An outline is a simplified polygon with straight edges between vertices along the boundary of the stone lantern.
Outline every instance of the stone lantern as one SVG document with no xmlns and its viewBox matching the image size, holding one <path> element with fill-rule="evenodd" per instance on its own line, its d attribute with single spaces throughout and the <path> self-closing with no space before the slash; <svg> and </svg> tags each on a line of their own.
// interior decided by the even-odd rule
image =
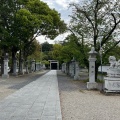
<svg viewBox="0 0 120 120">
<path fill-rule="evenodd" d="M 26 62 L 26 72 L 24 73 L 29 74 L 28 65 L 28 59 Z"/>
<path fill-rule="evenodd" d="M 87 89 L 96 89 L 97 87 L 97 83 L 95 81 L 95 64 L 97 52 L 95 51 L 94 47 L 92 47 L 90 52 L 89 53 L 89 60 L 88 58 L 89 62 L 89 82 L 87 82 Z"/>
<path fill-rule="evenodd" d="M 8 57 L 8 53 L 6 53 L 4 57 L 4 72 L 3 70 L 2 78 L 9 78 L 8 69 L 8 60 L 9 62 Z"/>
<path fill-rule="evenodd" d="M 35 61 L 36 60 L 32 59 L 32 67 L 31 65 L 32 69 L 32 72 L 36 71 L 35 70 Z"/>
</svg>

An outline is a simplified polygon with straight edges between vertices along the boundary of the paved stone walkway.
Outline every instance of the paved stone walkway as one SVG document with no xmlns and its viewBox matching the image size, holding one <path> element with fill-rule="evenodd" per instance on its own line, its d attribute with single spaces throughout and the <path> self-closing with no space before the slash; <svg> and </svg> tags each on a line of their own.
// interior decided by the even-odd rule
<svg viewBox="0 0 120 120">
<path fill-rule="evenodd" d="M 13 94 L 12 94 L 4 99 L 4 100 L 0 102 L 0 120 L 62 120 L 60 104 L 59 94 L 58 87 L 58 83 L 56 70 L 51 70 L 51 71 L 42 76 L 35 81 L 32 82 L 19 90 Z"/>
</svg>

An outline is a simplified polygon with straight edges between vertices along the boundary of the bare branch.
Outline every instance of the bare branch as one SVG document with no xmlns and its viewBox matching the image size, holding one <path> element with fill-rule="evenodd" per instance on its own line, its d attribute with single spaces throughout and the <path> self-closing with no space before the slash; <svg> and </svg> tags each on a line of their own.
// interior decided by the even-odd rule
<svg viewBox="0 0 120 120">
<path fill-rule="evenodd" d="M 79 9 L 77 9 L 78 12 L 83 13 L 92 26 L 93 30 L 95 29 L 94 25 L 92 21 L 89 17 L 90 16 L 86 13 L 87 12 Z"/>
<path fill-rule="evenodd" d="M 74 6 L 76 8 L 77 12 L 82 13 L 87 19 L 90 23 L 94 31 L 94 25 L 92 21 L 86 11 L 83 10 L 78 8 L 76 4 L 70 4 L 70 6 Z"/>
<path fill-rule="evenodd" d="M 31 38 L 30 37 L 30 41 L 29 41 L 23 46 L 25 47 L 31 44 L 39 34 L 39 32 L 37 32 L 37 34 Z"/>
<path fill-rule="evenodd" d="M 117 23 L 115 16 L 114 15 L 114 14 L 111 13 L 112 16 L 114 20 L 114 26 L 113 27 L 103 39 L 102 43 L 100 44 L 102 45 L 107 41 L 114 31 L 119 23 L 120 23 L 120 21 L 119 19 Z"/>
<path fill-rule="evenodd" d="M 103 53 L 103 59 L 106 55 L 107 54 L 113 49 L 114 49 L 114 47 L 118 45 L 120 42 L 120 41 L 117 41 L 114 45 L 107 50 L 106 50 L 104 55 Z"/>
</svg>

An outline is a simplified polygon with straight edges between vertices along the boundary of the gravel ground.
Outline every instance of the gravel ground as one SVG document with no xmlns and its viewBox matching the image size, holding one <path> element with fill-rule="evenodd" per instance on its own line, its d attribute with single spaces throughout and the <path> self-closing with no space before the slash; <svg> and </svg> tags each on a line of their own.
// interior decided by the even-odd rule
<svg viewBox="0 0 120 120">
<path fill-rule="evenodd" d="M 120 96 L 118 95 L 111 95 L 107 96 L 103 94 L 101 94 L 99 90 L 94 91 L 90 90 L 90 91 L 86 89 L 86 83 L 79 81 L 75 81 L 71 78 L 67 76 L 63 73 L 60 71 L 58 71 L 58 82 L 60 93 L 60 97 L 61 105 L 63 120 L 120 120 Z M 99 84 L 99 89 L 101 89 L 101 84 Z"/>
<path fill-rule="evenodd" d="M 10 76 L 10 78 L 6 79 L 1 78 L 1 75 L 0 78 L 0 101 L 4 99 L 4 98 L 18 90 L 31 82 L 34 81 L 42 75 L 46 73 L 47 72 L 49 71 L 47 71 L 43 70 L 45 71 L 40 71 L 33 73 L 23 75 L 19 76 L 14 77 L 16 76 Z"/>
</svg>

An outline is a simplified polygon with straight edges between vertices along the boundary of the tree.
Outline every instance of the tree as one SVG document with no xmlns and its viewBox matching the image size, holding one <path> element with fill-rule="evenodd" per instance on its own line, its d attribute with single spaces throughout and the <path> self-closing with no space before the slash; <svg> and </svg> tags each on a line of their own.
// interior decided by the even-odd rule
<svg viewBox="0 0 120 120">
<path fill-rule="evenodd" d="M 78 62 L 82 65 L 80 66 L 86 66 L 88 69 L 89 64 L 88 63 L 88 53 L 90 49 L 88 45 L 89 44 L 84 43 L 83 40 L 82 40 L 73 33 L 73 34 L 67 36 L 65 40 L 66 42 L 67 40 L 67 44 L 65 45 L 69 46 L 69 51 L 73 51 L 71 53 L 71 58 L 72 56 L 71 60 L 73 57 L 78 61 L 80 61 Z"/>
<path fill-rule="evenodd" d="M 43 52 L 47 52 L 52 51 L 53 45 L 54 44 L 50 44 L 47 42 L 45 42 L 41 44 L 42 53 Z"/>
<path fill-rule="evenodd" d="M 21 56 L 24 52 L 28 46 L 30 46 L 37 36 L 44 35 L 47 37 L 54 39 L 57 35 L 62 33 L 64 32 L 66 28 L 66 24 L 61 20 L 60 15 L 56 10 L 52 9 L 50 9 L 48 5 L 45 3 L 39 0 L 21 0 L 15 1 L 17 0 L 13 0 L 5 1 L 7 0 L 2 0 L 0 6 L 0 44 L 3 51 L 3 52 L 12 51 L 12 57 L 14 60 L 17 51 L 20 50 L 20 59 L 21 57 Z"/>
<path fill-rule="evenodd" d="M 85 44 L 86 40 L 85 42 L 86 39 L 93 47 L 94 45 L 95 50 L 99 53 L 99 52 L 102 46 L 102 54 L 103 60 L 110 51 L 118 44 L 119 44 L 120 40 L 116 39 L 118 36 L 120 24 L 120 5 L 119 0 L 114 1 L 110 0 L 90 0 L 92 1 L 85 0 L 88 1 L 83 4 L 79 5 L 74 3 L 70 4 L 71 7 L 73 7 L 74 11 L 73 15 L 70 17 L 72 17 L 71 22 L 71 30 L 75 36 L 76 36 L 79 38 L 81 37 Z M 96 78 L 97 80 L 97 76 L 98 68 L 100 64 L 100 59 L 98 55 L 98 58 L 96 62 Z M 101 39 L 101 43 L 100 41 Z"/>
<path fill-rule="evenodd" d="M 37 0 L 31 0 L 33 1 L 29 1 L 26 5 L 26 8 L 41 21 L 41 25 L 40 23 L 38 27 L 37 25 L 37 28 L 34 28 L 34 32 L 33 37 L 32 35 L 29 41 L 26 45 L 30 44 L 37 36 L 44 35 L 49 38 L 52 39 L 53 39 L 57 36 L 62 33 L 66 30 L 66 25 L 60 18 L 60 14 L 54 9 L 50 9 L 48 5 L 45 3 L 41 1 Z"/>
<path fill-rule="evenodd" d="M 54 44 L 53 47 L 52 52 L 52 56 L 54 60 L 58 60 L 60 64 L 62 61 L 62 55 L 61 51 L 62 49 L 62 45 L 60 44 Z"/>
<path fill-rule="evenodd" d="M 17 8 L 16 5 L 16 1 L 13 2 L 13 0 L 5 1 L 7 0 L 1 0 L 3 1 L 0 0 L 0 4 L 1 2 L 0 7 L 0 46 L 2 50 L 7 52 L 9 51 L 9 47 L 11 44 L 10 38 L 11 36 L 11 27 L 13 23 L 14 18 L 14 14 L 15 14 Z"/>
<path fill-rule="evenodd" d="M 41 51 L 40 50 L 41 49 L 41 46 L 37 40 L 33 41 L 33 44 L 30 45 L 30 46 L 28 46 L 26 51 L 24 51 L 24 58 L 26 58 L 27 61 L 27 58 L 29 59 L 36 59 L 37 61 L 40 61 L 40 58 L 41 58 Z M 26 58 L 26 57 L 28 57 Z"/>
</svg>

